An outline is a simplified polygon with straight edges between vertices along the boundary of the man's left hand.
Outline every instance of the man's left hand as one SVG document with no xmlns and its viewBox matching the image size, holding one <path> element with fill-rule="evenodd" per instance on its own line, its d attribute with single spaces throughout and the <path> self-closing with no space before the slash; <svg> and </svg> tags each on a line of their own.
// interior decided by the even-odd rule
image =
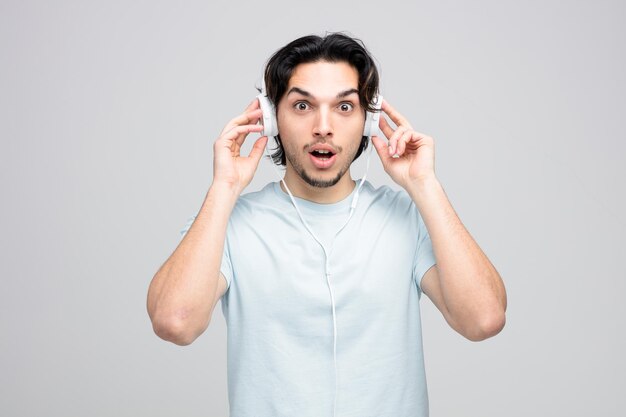
<svg viewBox="0 0 626 417">
<path fill-rule="evenodd" d="M 430 137 L 414 130 L 405 117 L 395 110 L 387 101 L 383 100 L 381 109 L 397 127 L 393 128 L 382 114 L 378 125 L 388 141 L 388 145 L 379 136 L 372 136 L 372 141 L 381 160 L 385 171 L 390 175 L 393 180 L 405 189 L 426 180 L 435 178 L 434 165 L 434 140 Z"/>
</svg>

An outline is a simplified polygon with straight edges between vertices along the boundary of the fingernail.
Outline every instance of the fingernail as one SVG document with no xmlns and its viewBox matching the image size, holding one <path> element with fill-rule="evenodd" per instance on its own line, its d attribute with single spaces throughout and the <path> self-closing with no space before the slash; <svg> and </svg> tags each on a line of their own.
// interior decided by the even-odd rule
<svg viewBox="0 0 626 417">
<path fill-rule="evenodd" d="M 391 157 L 396 159 L 400 157 L 400 155 L 396 153 L 397 154 L 395 154 Z"/>
</svg>

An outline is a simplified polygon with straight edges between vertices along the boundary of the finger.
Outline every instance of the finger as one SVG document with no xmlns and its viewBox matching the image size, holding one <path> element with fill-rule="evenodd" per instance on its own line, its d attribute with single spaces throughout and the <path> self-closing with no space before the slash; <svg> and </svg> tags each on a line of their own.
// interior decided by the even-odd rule
<svg viewBox="0 0 626 417">
<path fill-rule="evenodd" d="M 407 119 L 403 116 L 384 99 L 382 104 L 381 108 L 391 119 L 398 127 L 402 125 L 412 129 L 410 124 Z"/>
<path fill-rule="evenodd" d="M 253 133 L 254 132 L 258 133 L 262 133 L 262 129 L 258 130 L 254 129 L 255 130 L 245 131 L 241 132 L 235 139 L 234 141 L 237 145 L 237 146 L 241 147 L 242 145 L 249 133 Z M 256 127 L 257 126 L 262 128 L 264 126 L 260 125 L 251 125 Z"/>
<path fill-rule="evenodd" d="M 263 128 L 261 125 L 244 125 L 242 126 L 237 126 L 219 137 L 215 144 L 215 149 L 222 148 L 227 148 L 233 156 L 240 156 L 241 147 L 248 134 L 254 132 L 260 133 Z"/>
<path fill-rule="evenodd" d="M 396 149 L 396 154 L 400 156 L 403 155 L 406 149 L 406 145 L 412 138 L 414 133 L 415 132 L 411 130 L 407 130 L 401 137 L 398 141 L 397 150 Z"/>
<path fill-rule="evenodd" d="M 261 133 L 263 129 L 263 125 L 254 124 L 253 125 L 249 125 L 237 126 L 237 127 L 233 129 L 238 132 L 240 134 L 236 137 L 235 141 L 240 145 L 241 145 L 249 133 Z"/>
<path fill-rule="evenodd" d="M 260 104 L 258 98 L 255 97 L 249 105 L 245 108 L 244 112 L 248 112 L 260 108 Z"/>
<path fill-rule="evenodd" d="M 268 136 L 263 136 L 258 139 L 255 142 L 251 151 L 250 152 L 249 157 L 254 161 L 257 167 L 263 153 L 268 140 Z"/>
<path fill-rule="evenodd" d="M 389 154 L 392 155 L 397 155 L 398 151 L 397 147 L 398 141 L 407 130 L 407 128 L 403 126 L 399 126 L 395 131 L 389 140 Z"/>
<path fill-rule="evenodd" d="M 262 125 L 256 125 L 247 125 L 237 126 L 233 128 L 221 136 L 218 140 L 222 140 L 228 142 L 233 142 L 241 144 L 247 135 L 252 132 L 260 132 L 264 129 Z"/>
<path fill-rule="evenodd" d="M 388 162 L 391 158 L 388 151 L 388 146 L 383 139 L 379 138 L 379 137 L 374 135 L 371 139 L 384 167 L 387 167 Z"/>
<path fill-rule="evenodd" d="M 237 125 L 250 124 L 255 124 L 262 116 L 262 109 L 255 109 L 246 112 L 236 117 L 228 123 L 232 125 L 231 128 Z"/>
<path fill-rule="evenodd" d="M 379 120 L 379 126 L 381 130 L 387 139 L 388 139 L 393 135 L 394 131 L 394 130 L 384 116 L 381 116 Z"/>
<path fill-rule="evenodd" d="M 239 125 L 249 124 L 253 124 L 257 123 L 260 118 L 262 117 L 262 113 L 261 109 L 255 109 L 246 112 L 234 118 L 230 121 L 227 124 L 224 128 L 222 132 L 223 133 L 228 131 Z"/>
</svg>

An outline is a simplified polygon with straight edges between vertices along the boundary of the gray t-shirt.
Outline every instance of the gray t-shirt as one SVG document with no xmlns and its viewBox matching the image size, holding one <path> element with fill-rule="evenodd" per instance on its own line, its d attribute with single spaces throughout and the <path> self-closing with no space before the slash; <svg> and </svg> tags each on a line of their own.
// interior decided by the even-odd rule
<svg viewBox="0 0 626 417">
<path fill-rule="evenodd" d="M 288 195 L 275 183 L 267 184 L 262 190 L 243 195 L 239 198 L 229 220 L 221 271 L 228 283 L 228 289 L 222 299 L 222 310 L 227 323 L 228 385 L 231 417 L 332 416 L 336 399 L 336 417 L 405 417 L 428 416 L 428 399 L 423 357 L 419 300 L 421 295 L 420 282 L 424 274 L 435 262 L 431 241 L 421 216 L 407 193 L 384 186 L 376 189 L 368 182 L 363 184 L 355 212 L 343 230 L 335 237 L 335 233 L 347 220 L 353 195 L 333 204 L 319 204 L 296 198 L 296 204 L 315 235 L 329 250 L 329 279 L 335 306 L 336 332 L 336 382 L 335 378 L 333 313 L 325 268 L 326 256 L 321 246 L 305 228 Z M 193 215 L 181 233 L 185 233 L 195 219 Z"/>
</svg>

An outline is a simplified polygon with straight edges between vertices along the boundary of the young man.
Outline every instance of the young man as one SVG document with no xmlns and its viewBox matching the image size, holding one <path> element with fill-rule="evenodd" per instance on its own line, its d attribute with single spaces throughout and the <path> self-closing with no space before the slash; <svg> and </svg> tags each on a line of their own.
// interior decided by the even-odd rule
<svg viewBox="0 0 626 417">
<path fill-rule="evenodd" d="M 506 293 L 500 276 L 459 220 L 434 172 L 434 139 L 414 130 L 408 121 L 385 100 L 379 126 L 385 137 L 371 139 L 387 174 L 405 190 L 400 192 L 352 179 L 348 169 L 369 143 L 363 135 L 366 116 L 378 92 L 378 72 L 362 43 L 339 33 L 324 37 L 310 36 L 298 39 L 279 50 L 269 61 L 264 74 L 268 97 L 276 107 L 278 151 L 273 154 L 274 161 L 286 167 L 283 183 L 270 183 L 260 191 L 241 195 L 255 173 L 268 140 L 265 135 L 257 139 L 248 157 L 239 154 L 248 133 L 262 132 L 260 104 L 256 99 L 238 116 L 230 121 L 214 144 L 214 180 L 196 217 L 188 224 L 180 244 L 155 275 L 148 291 L 148 310 L 156 333 L 162 338 L 184 346 L 192 342 L 208 327 L 216 302 L 221 299 L 228 328 L 228 383 L 231 416 L 428 416 L 428 401 L 423 359 L 419 303 L 422 291 L 434 302 L 452 328 L 470 340 L 479 341 L 497 334 L 505 323 Z"/>
</svg>

